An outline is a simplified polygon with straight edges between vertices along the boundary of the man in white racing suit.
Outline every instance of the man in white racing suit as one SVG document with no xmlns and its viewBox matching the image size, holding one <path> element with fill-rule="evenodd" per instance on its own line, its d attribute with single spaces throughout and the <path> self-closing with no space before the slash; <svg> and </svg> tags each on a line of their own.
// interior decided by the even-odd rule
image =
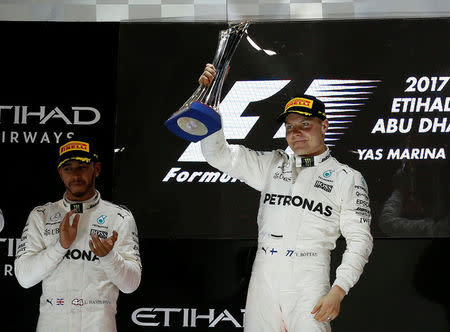
<svg viewBox="0 0 450 332">
<path fill-rule="evenodd" d="M 212 166 L 244 182 L 261 193 L 258 217 L 258 246 L 247 296 L 244 326 L 244 332 L 276 332 L 280 331 L 301 332 L 331 331 L 330 322 L 339 315 L 341 301 L 358 280 L 372 250 L 373 240 L 370 231 L 370 213 L 368 188 L 360 173 L 332 157 L 324 142 L 324 135 L 328 128 L 324 104 L 314 97 L 305 95 L 294 98 L 287 103 L 284 111 L 278 119 L 286 124 L 286 140 L 295 155 L 290 155 L 282 150 L 267 152 L 253 151 L 239 145 L 229 145 L 226 141 L 222 129 L 201 141 L 203 156 Z M 329 279 L 330 251 L 334 249 L 336 240 L 341 234 L 345 237 L 347 246 L 331 289 Z M 199 80 L 200 84 L 209 85 L 214 78 L 215 68 L 209 63 Z"/>
<path fill-rule="evenodd" d="M 58 171 L 66 189 L 63 199 L 37 207 L 31 211 L 23 232 L 15 263 L 15 274 L 20 284 L 27 289 L 42 281 L 42 295 L 40 299 L 40 314 L 36 331 L 46 332 L 61 331 L 93 332 L 116 331 L 115 314 L 119 290 L 129 294 L 138 288 L 141 277 L 141 265 L 137 229 L 133 216 L 129 210 L 101 199 L 100 194 L 95 188 L 95 180 L 101 169 L 97 154 L 92 151 L 92 143 L 85 141 L 70 141 L 60 147 L 59 152 Z"/>
</svg>

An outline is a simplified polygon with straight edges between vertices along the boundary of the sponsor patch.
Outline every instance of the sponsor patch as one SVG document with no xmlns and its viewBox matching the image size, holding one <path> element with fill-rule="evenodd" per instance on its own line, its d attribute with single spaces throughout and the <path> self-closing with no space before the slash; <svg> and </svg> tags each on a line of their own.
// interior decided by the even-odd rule
<svg viewBox="0 0 450 332">
<path fill-rule="evenodd" d="M 75 210 L 75 213 L 83 213 L 83 204 L 81 203 L 74 203 L 70 204 L 70 211 Z"/>
<path fill-rule="evenodd" d="M 314 166 L 314 157 L 305 157 L 301 158 L 302 167 L 309 167 Z"/>
<path fill-rule="evenodd" d="M 110 227 L 101 225 L 95 224 L 91 224 L 91 226 L 95 228 L 107 229 Z"/>
<path fill-rule="evenodd" d="M 106 215 L 102 215 L 97 218 L 97 223 L 100 224 L 104 224 L 106 220 L 107 216 Z"/>
<path fill-rule="evenodd" d="M 367 185 L 365 181 L 364 178 L 361 178 L 361 181 L 364 186 L 368 186 Z"/>
<path fill-rule="evenodd" d="M 108 236 L 108 232 L 104 231 L 102 231 L 95 229 L 91 229 L 90 231 L 90 235 L 95 234 L 100 238 L 102 238 L 106 239 Z"/>
<path fill-rule="evenodd" d="M 318 180 L 315 183 L 314 187 L 319 188 L 327 192 L 331 192 L 331 191 L 333 187 L 332 185 L 326 184 Z"/>
<path fill-rule="evenodd" d="M 323 162 L 330 158 L 331 156 L 332 155 L 328 154 L 319 162 Z"/>
<path fill-rule="evenodd" d="M 60 212 L 56 212 L 53 216 L 50 217 L 50 220 L 53 222 L 57 221 L 61 221 L 62 219 L 62 214 Z"/>
<path fill-rule="evenodd" d="M 313 100 L 302 98 L 294 98 L 286 104 L 285 109 L 285 111 L 291 108 L 292 107 L 305 107 L 311 109 L 312 109 L 313 104 Z"/>
<path fill-rule="evenodd" d="M 365 200 L 359 199 L 357 199 L 356 202 L 356 204 L 361 206 L 368 207 L 369 207 L 369 202 Z"/>
<path fill-rule="evenodd" d="M 56 235 L 59 234 L 59 228 L 54 228 L 56 229 L 45 229 L 44 232 L 44 236 Z"/>
<path fill-rule="evenodd" d="M 68 143 L 67 143 L 60 147 L 60 155 L 70 151 L 82 151 L 89 152 L 89 144 L 84 142 L 76 141 L 72 141 Z"/>
<path fill-rule="evenodd" d="M 369 196 L 367 194 L 357 191 L 356 190 L 356 195 L 357 197 L 361 197 L 365 199 L 365 200 L 369 200 Z"/>
<path fill-rule="evenodd" d="M 334 170 L 326 170 L 322 173 L 323 174 L 318 176 L 319 179 L 325 182 L 332 183 L 334 182 L 334 178 L 333 173 L 336 171 Z"/>
<path fill-rule="evenodd" d="M 331 176 L 334 171 L 332 170 L 327 170 L 325 172 L 324 170 L 323 176 L 326 178 L 332 177 Z"/>
<path fill-rule="evenodd" d="M 369 217 L 371 216 L 370 211 L 370 210 L 365 208 L 359 207 L 357 208 L 356 209 L 356 214 L 361 215 L 359 216 L 367 217 L 365 216 Z"/>
<path fill-rule="evenodd" d="M 73 299 L 72 302 L 73 305 L 79 306 L 83 306 L 84 304 L 84 303 L 83 299 Z"/>
<path fill-rule="evenodd" d="M 355 190 L 361 190 L 365 192 L 367 195 L 368 193 L 368 192 L 366 188 L 362 186 L 357 185 L 353 186 L 355 187 Z"/>
<path fill-rule="evenodd" d="M 263 204 L 283 206 L 292 206 L 299 207 L 306 210 L 326 216 L 332 216 L 332 207 L 313 200 L 299 196 L 295 196 L 285 195 L 266 193 L 264 196 Z"/>
<path fill-rule="evenodd" d="M 278 179 L 282 180 L 286 182 L 291 182 L 292 178 L 290 177 L 285 176 L 285 173 L 275 172 L 274 176 L 273 177 L 275 180 Z"/>
</svg>

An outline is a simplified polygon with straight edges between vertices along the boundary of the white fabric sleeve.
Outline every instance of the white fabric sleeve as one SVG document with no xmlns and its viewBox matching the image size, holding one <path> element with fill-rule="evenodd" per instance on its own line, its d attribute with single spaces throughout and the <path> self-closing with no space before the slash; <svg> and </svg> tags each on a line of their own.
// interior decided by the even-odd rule
<svg viewBox="0 0 450 332">
<path fill-rule="evenodd" d="M 370 213 L 368 188 L 363 178 L 359 172 L 353 171 L 348 173 L 343 182 L 341 187 L 342 199 L 342 205 L 340 219 L 340 226 L 341 232 L 346 241 L 346 249 L 343 255 L 341 263 L 336 272 L 336 279 L 333 284 L 339 286 L 347 293 L 356 283 L 359 279 L 367 262 L 373 247 L 373 239 L 370 232 L 371 213 Z"/>
<path fill-rule="evenodd" d="M 124 293 L 131 293 L 137 289 L 140 283 L 141 277 L 141 272 L 142 268 L 139 250 L 139 245 L 137 228 L 133 217 L 131 216 L 122 221 L 117 230 L 118 238 L 112 250 L 105 257 L 99 257 L 101 265 L 109 279 L 113 283 Z"/>
<path fill-rule="evenodd" d="M 54 245 L 46 247 L 42 235 L 41 231 L 44 220 L 34 209 L 30 214 L 24 228 L 14 264 L 14 269 L 15 275 L 20 285 L 25 288 L 32 287 L 44 279 L 55 269 L 62 260 L 67 251 L 61 245 L 58 238 Z"/>
<path fill-rule="evenodd" d="M 222 129 L 217 132 L 207 137 L 201 141 L 201 146 L 203 155 L 208 163 L 212 166 L 227 174 L 244 182 L 253 188 L 260 191 L 262 190 L 266 173 L 274 157 L 275 151 L 268 152 L 254 151 L 241 145 L 231 145 L 226 142 Z"/>
</svg>

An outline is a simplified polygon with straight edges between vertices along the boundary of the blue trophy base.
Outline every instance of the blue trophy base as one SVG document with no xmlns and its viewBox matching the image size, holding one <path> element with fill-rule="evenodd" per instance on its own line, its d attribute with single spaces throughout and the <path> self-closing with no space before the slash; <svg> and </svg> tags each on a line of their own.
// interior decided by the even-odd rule
<svg viewBox="0 0 450 332">
<path fill-rule="evenodd" d="M 181 110 L 173 114 L 169 119 L 165 121 L 165 124 L 170 131 L 181 138 L 191 142 L 197 142 L 219 130 L 221 127 L 221 122 L 220 115 L 212 108 L 202 103 L 195 101 L 190 104 L 189 108 Z"/>
</svg>

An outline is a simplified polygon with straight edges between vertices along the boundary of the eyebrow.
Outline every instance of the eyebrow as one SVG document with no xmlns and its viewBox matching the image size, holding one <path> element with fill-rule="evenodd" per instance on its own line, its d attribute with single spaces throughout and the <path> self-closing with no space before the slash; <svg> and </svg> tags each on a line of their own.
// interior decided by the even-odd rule
<svg viewBox="0 0 450 332">
<path fill-rule="evenodd" d="M 69 162 L 65 164 L 60 167 L 80 167 L 87 164 L 84 163 L 82 163 L 72 162 L 74 163 Z"/>
<path fill-rule="evenodd" d="M 303 119 L 298 121 L 287 121 L 286 120 L 285 125 L 290 124 L 297 123 L 301 123 L 306 121 L 309 122 L 312 120 L 308 118 Z"/>
</svg>

